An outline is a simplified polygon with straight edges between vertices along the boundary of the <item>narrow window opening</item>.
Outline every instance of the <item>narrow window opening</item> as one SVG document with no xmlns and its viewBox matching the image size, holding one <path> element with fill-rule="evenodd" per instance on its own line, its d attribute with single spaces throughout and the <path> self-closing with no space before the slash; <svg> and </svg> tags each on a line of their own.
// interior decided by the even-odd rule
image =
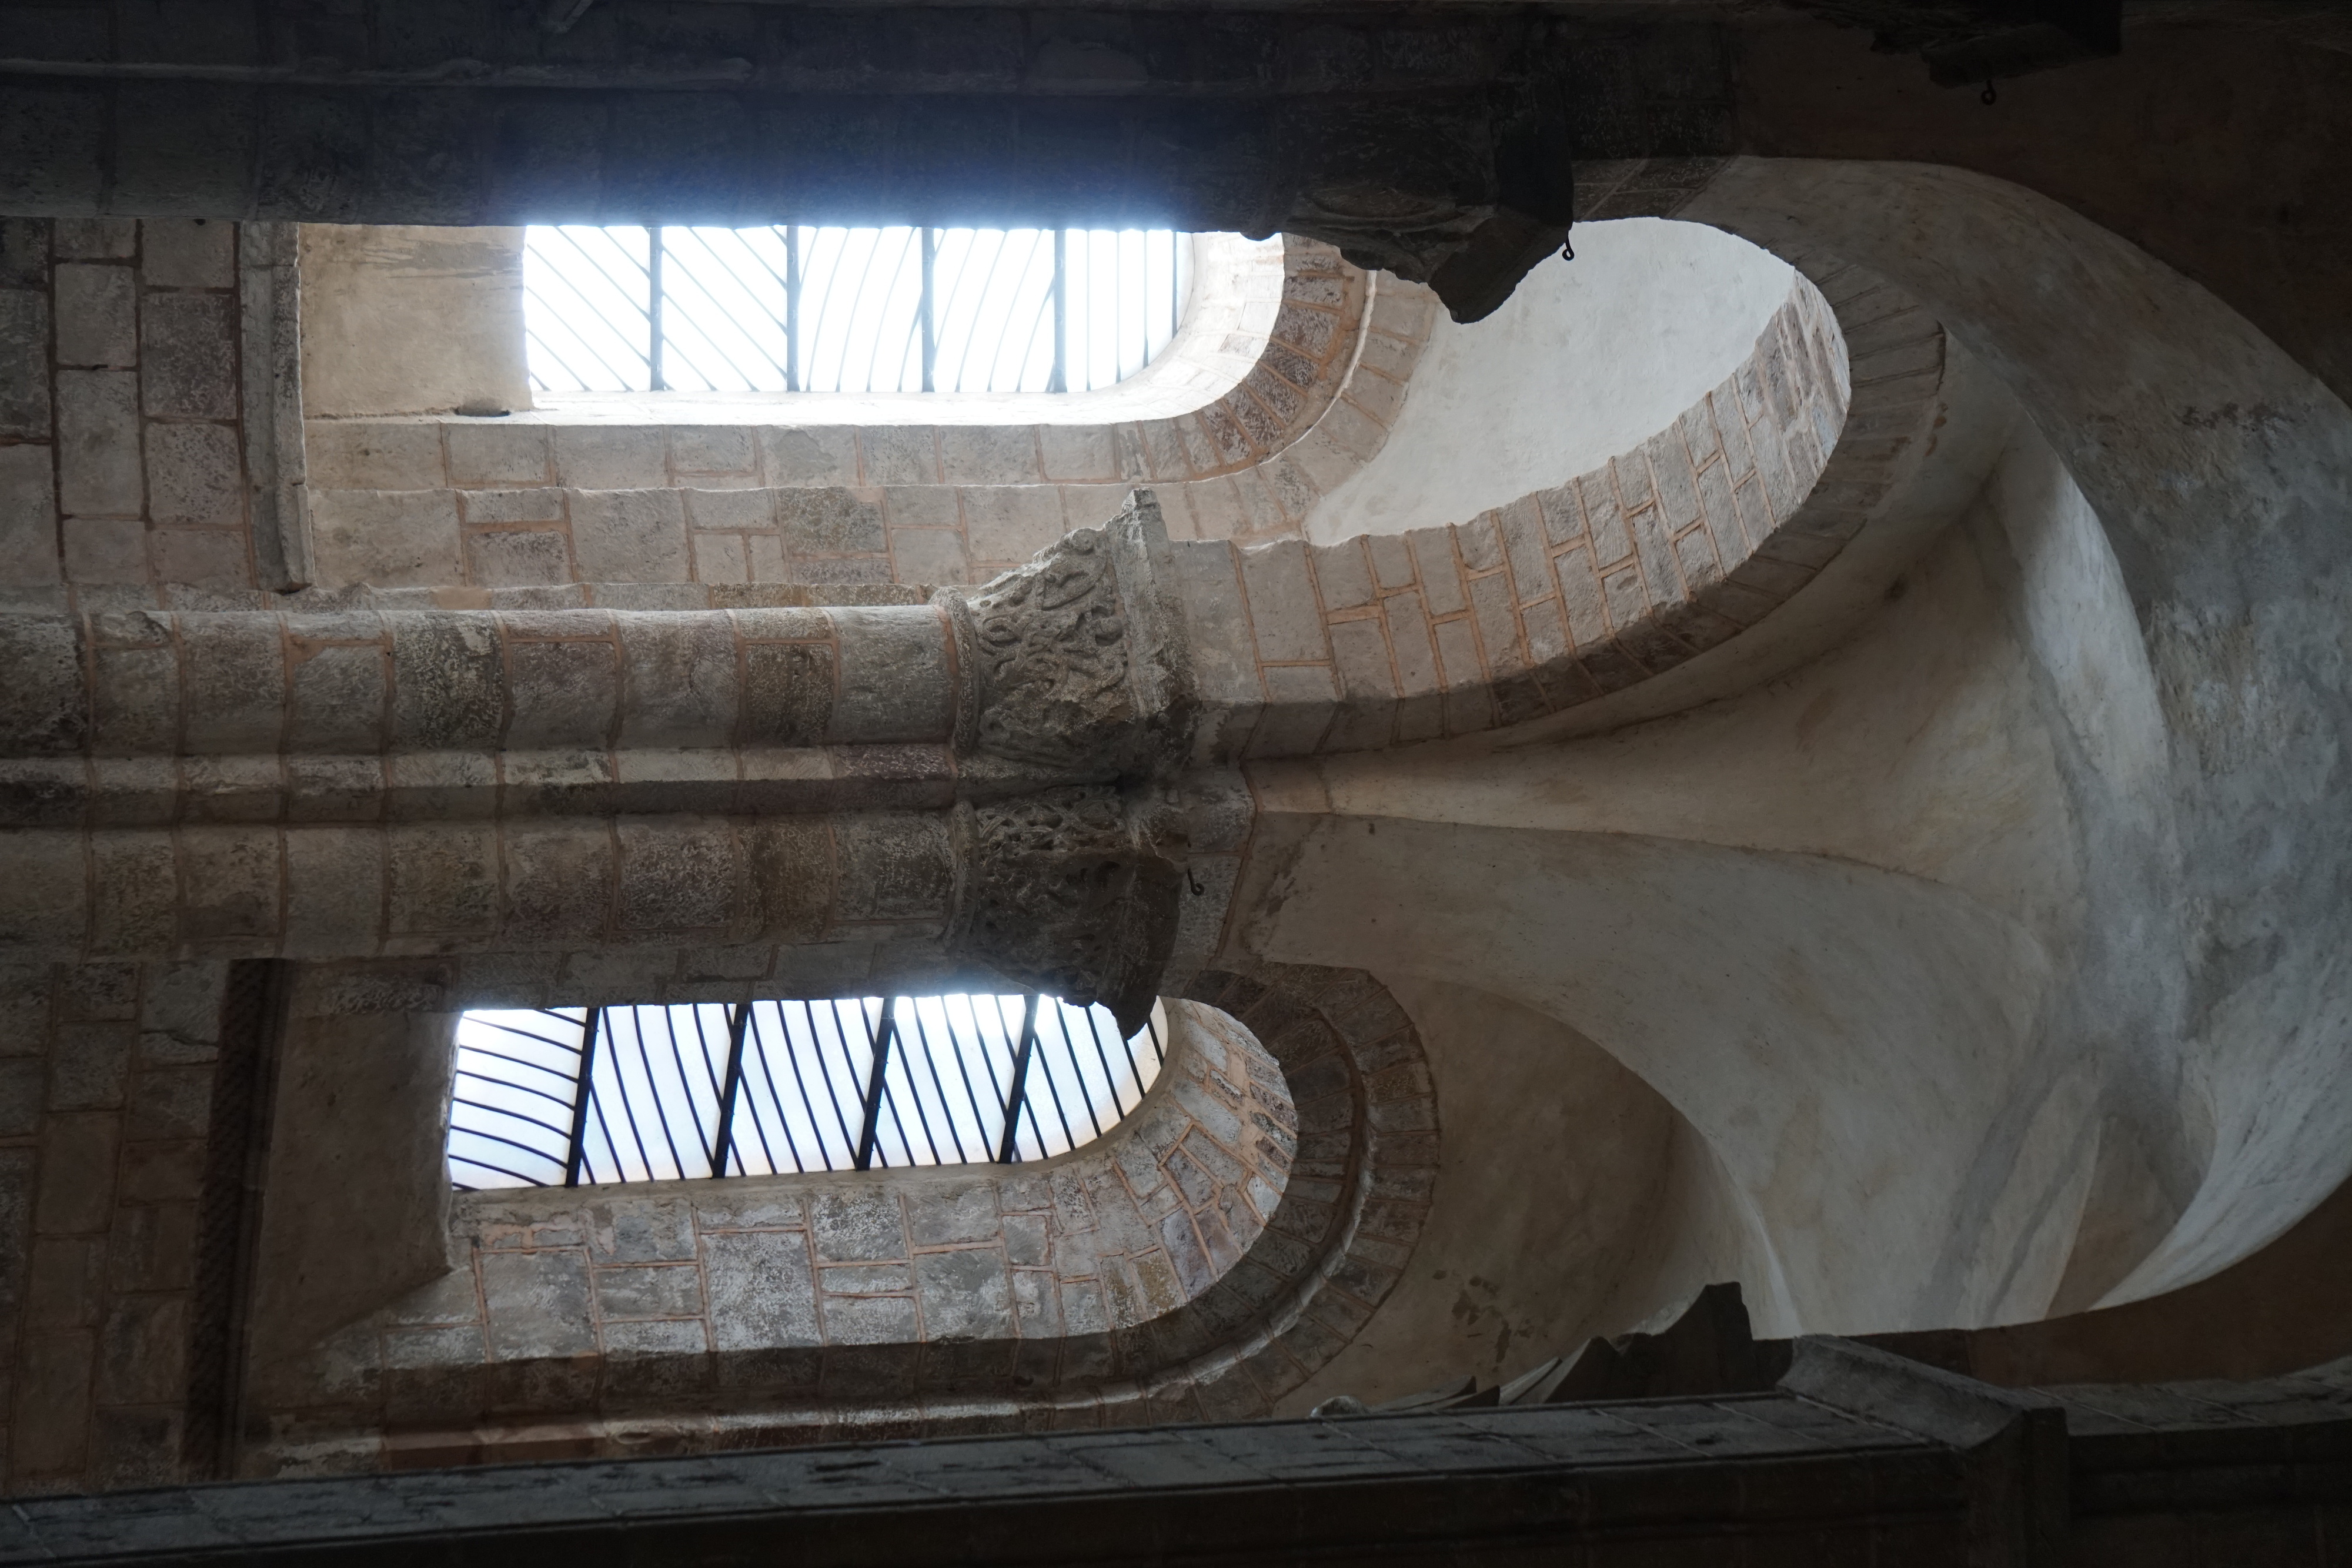
<svg viewBox="0 0 2352 1568">
<path fill-rule="evenodd" d="M 524 264 L 527 367 L 536 392 L 1059 392 L 1107 388 L 1143 370 L 1176 336 L 1190 295 L 1192 235 L 1170 230 L 991 230 L 987 229 L 538 225 L 526 230 Z"/>
<path fill-rule="evenodd" d="M 468 1011 L 460 1019 L 446 1157 L 452 1184 L 462 1190 L 1032 1161 L 1055 1156 L 1099 1137 L 1139 1106 L 1165 1061 L 1166 1023 L 1160 1008 L 1134 1036 L 1122 1038 L 1109 1011 L 1032 995 L 940 996 Z"/>
</svg>

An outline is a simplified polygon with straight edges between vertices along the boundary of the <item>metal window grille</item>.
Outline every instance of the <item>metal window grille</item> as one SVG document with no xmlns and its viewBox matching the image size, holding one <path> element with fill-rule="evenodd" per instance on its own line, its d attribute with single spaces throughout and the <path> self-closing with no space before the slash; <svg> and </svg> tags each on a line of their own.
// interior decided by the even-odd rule
<svg viewBox="0 0 2352 1568">
<path fill-rule="evenodd" d="M 1181 324 L 1189 288 L 1190 236 L 1171 231 L 1010 230 L 775 226 L 752 228 L 530 226 L 525 240 L 525 319 L 529 375 L 538 392 L 1066 392 L 1100 389 L 1135 374 L 1166 346 Z"/>
<path fill-rule="evenodd" d="M 1137 1107 L 1164 1061 L 1164 1021 L 1160 1009 L 1136 1036 L 1122 1039 L 1109 1011 L 1026 995 L 952 995 L 720 1004 L 467 1011 L 460 1019 L 447 1156 L 451 1182 L 460 1190 L 1038 1160 L 1094 1140 Z"/>
</svg>

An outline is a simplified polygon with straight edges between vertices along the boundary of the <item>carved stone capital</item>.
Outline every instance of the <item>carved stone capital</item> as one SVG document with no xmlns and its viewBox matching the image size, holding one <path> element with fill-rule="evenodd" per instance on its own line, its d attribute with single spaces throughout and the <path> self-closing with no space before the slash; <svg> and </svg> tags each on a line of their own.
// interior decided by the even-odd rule
<svg viewBox="0 0 2352 1568">
<path fill-rule="evenodd" d="M 959 806 L 954 818 L 960 886 L 948 943 L 954 956 L 984 965 L 1008 980 L 1082 1006 L 1103 1002 L 1129 1033 L 1148 1016 L 1176 936 L 1184 878 L 1176 860 L 1182 821 L 1171 803 L 1152 792 L 1132 797 L 1113 786 L 1064 786 L 978 806 Z"/>
<path fill-rule="evenodd" d="M 938 596 L 956 630 L 961 690 L 956 736 L 960 750 L 1064 779 L 1096 780 L 1165 777 L 1184 757 L 1192 708 L 1176 617 L 1162 595 L 1167 541 L 1156 500 L 1149 490 L 1138 490 L 1119 515 L 1103 527 L 1073 531 L 1024 565 L 971 591 L 943 589 Z"/>
</svg>

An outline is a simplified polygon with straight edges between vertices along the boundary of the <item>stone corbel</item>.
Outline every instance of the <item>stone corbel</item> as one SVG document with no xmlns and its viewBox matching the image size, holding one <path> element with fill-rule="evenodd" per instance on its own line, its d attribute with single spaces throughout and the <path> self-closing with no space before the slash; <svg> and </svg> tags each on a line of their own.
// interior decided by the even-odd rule
<svg viewBox="0 0 2352 1568">
<path fill-rule="evenodd" d="M 1148 1018 L 1177 936 L 1183 891 L 1184 819 L 1171 799 L 1157 791 L 1095 785 L 1055 788 L 994 802 L 957 807 L 950 825 L 957 872 L 956 896 L 946 945 L 951 956 L 982 965 L 1013 983 L 1083 1006 L 1100 1002 L 1131 1035 Z"/>
<path fill-rule="evenodd" d="M 944 588 L 934 598 L 952 625 L 959 674 L 955 742 L 977 793 L 997 794 L 1060 784 L 1169 779 L 1186 757 L 1194 706 L 1175 608 L 1168 593 L 1170 546 L 1154 493 L 1139 488 L 1109 523 L 1067 534 L 1029 563 L 973 590 Z"/>
<path fill-rule="evenodd" d="M 1103 1002 L 1129 1030 L 1141 1026 L 1186 928 L 1200 926 L 1192 946 L 1213 946 L 1231 878 L 1200 879 L 1190 861 L 1203 841 L 1191 803 L 1199 791 L 1186 777 L 1199 704 L 1182 631 L 1172 552 L 1153 492 L 1139 488 L 1108 524 L 1066 535 L 1029 564 L 975 590 L 943 589 L 935 600 L 952 625 L 959 675 L 955 737 L 962 802 L 955 815 L 958 890 L 947 946 L 953 956 L 1076 1003 Z M 1213 823 L 1207 848 L 1230 851 L 1233 833 Z"/>
</svg>

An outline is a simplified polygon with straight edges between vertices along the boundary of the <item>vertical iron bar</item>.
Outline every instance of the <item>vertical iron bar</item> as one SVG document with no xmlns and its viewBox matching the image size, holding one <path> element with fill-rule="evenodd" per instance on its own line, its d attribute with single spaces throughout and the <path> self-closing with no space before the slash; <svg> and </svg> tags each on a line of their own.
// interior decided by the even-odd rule
<svg viewBox="0 0 2352 1568">
<path fill-rule="evenodd" d="M 787 1061 L 820 1155 L 824 1158 L 824 1169 L 835 1169 L 825 1150 L 824 1129 L 821 1120 L 815 1116 L 812 1099 L 802 1067 L 802 1059 L 784 1015 L 782 1002 L 778 1005 L 779 1026 L 784 1030 Z M 824 1078 L 830 1108 L 834 1111 L 836 1123 L 840 1121 L 837 1103 L 832 1095 L 829 1072 L 824 1063 L 814 1019 L 813 1004 L 803 999 L 804 1032 L 810 1045 L 809 1054 Z M 845 1142 L 847 1129 L 843 1128 Z"/>
<path fill-rule="evenodd" d="M 936 230 L 926 226 L 920 232 L 921 255 L 919 297 L 921 347 L 921 392 L 935 392 L 935 370 L 937 355 L 937 337 L 935 315 L 935 287 Z"/>
<path fill-rule="evenodd" d="M 1139 1095 L 1142 1092 L 1139 1061 L 1137 1057 L 1132 1036 L 1122 1038 L 1122 1045 L 1130 1069 L 1130 1080 L 1137 1087 Z M 1147 1029 L 1150 1025 L 1147 1019 Z"/>
<path fill-rule="evenodd" d="M 764 1039 L 757 1030 L 756 1003 L 746 1003 L 745 1049 L 748 1056 L 756 1059 L 764 1082 L 768 1082 L 771 1102 L 776 1100 L 772 1076 L 772 1069 L 766 1057 Z M 768 1174 L 780 1174 L 760 1109 L 758 1096 L 746 1082 L 741 1103 L 748 1105 L 755 1134 Z M 748 1160 L 739 1158 L 748 1173 Z"/>
<path fill-rule="evenodd" d="M 982 1106 L 971 1080 L 961 1040 L 954 1026 L 952 1016 L 948 1015 L 949 1040 L 974 1120 L 975 1128 L 980 1129 L 981 1145 L 984 1153 L 986 1148 Z M 972 1041 L 985 1051 L 985 1042 L 979 1024 L 978 1008 L 968 995 L 965 999 L 972 1020 Z M 960 1159 L 963 1158 L 961 1138 L 959 1134 L 956 1139 Z M 1000 1010 L 998 1017 L 1001 1028 L 1002 1017 Z M 950 1129 L 952 1133 L 952 1117 L 950 1113 Z M 944 999 L 941 1009 L 945 1012 Z"/>
<path fill-rule="evenodd" d="M 785 228 L 786 250 L 786 287 L 787 392 L 800 392 L 800 312 L 802 280 L 798 239 L 798 225 L 787 225 Z"/>
<path fill-rule="evenodd" d="M 955 1129 L 953 1113 L 947 1101 L 937 1061 L 937 1050 L 929 1040 L 919 1006 L 915 1012 L 919 1052 L 928 1068 L 934 1085 L 935 1094 L 958 1155 L 958 1163 L 965 1163 L 963 1147 Z M 921 1129 L 933 1155 L 933 1164 L 946 1164 L 929 1126 L 928 1116 L 921 1104 L 919 1084 L 911 1064 L 908 1067 L 910 1092 L 915 1102 Z M 946 1019 L 943 998 L 940 1003 L 944 1025 L 950 1046 L 953 1042 L 952 1021 Z"/>
<path fill-rule="evenodd" d="M 1054 361 L 1047 391 L 1056 393 L 1069 391 L 1067 370 L 1067 229 L 1054 230 L 1054 277 L 1052 286 L 1054 318 Z"/>
<path fill-rule="evenodd" d="M 1113 1096 L 1114 1109 L 1119 1118 L 1128 1113 L 1118 1089 L 1118 1079 L 1111 1068 L 1100 1034 L 1099 1026 L 1094 1009 L 1090 1008 L 1087 1014 L 1090 1032 L 1093 1038 L 1098 1061 L 1105 1074 L 1106 1085 Z M 1097 1123 L 1097 1136 L 1101 1135 Z"/>
<path fill-rule="evenodd" d="M 664 364 L 664 316 L 663 225 L 649 225 L 649 302 L 648 308 L 650 390 L 656 392 L 667 390 Z"/>
<path fill-rule="evenodd" d="M 1051 1100 L 1065 1134 L 1066 1149 L 1075 1147 L 1077 1142 L 1059 1094 L 1058 1088 L 1049 1062 L 1045 1066 L 1045 1074 Z M 1066 1052 L 1070 1054 L 1075 1073 L 1075 1048 L 1069 1039 L 1066 1011 L 1057 1011 L 1055 1017 L 1060 1025 Z M 1041 1126 L 1040 1142 L 1043 1147 L 1043 1131 Z M 1057 1001 L 1057 1009 L 1065 1006 Z"/>
<path fill-rule="evenodd" d="M 740 1082 L 746 1028 L 751 1007 L 748 1002 L 730 1010 L 730 1040 L 728 1059 L 711 1155 L 712 1176 L 723 1178 L 732 1146 L 731 1123 Z"/>
<path fill-rule="evenodd" d="M 866 1089 L 861 1133 L 853 1167 L 860 1171 L 870 1169 L 884 1089 L 884 1077 L 890 1042 L 896 1032 L 895 1007 L 897 997 L 886 998 L 881 1017 L 872 1035 L 873 1054 L 871 1074 Z"/>
<path fill-rule="evenodd" d="M 635 1113 L 634 1099 L 621 1072 L 619 1056 L 616 1051 L 614 1054 L 615 1082 L 620 1090 L 619 1098 L 626 1126 L 630 1132 L 647 1179 L 652 1179 L 654 1173 L 650 1154 Z M 646 1061 L 639 1007 L 633 1006 L 629 1009 L 633 1030 L 636 1035 L 642 1068 Z M 627 1179 L 627 1167 L 623 1164 L 620 1150 L 614 1146 L 616 1179 Z"/>
<path fill-rule="evenodd" d="M 809 1004 L 814 1055 L 820 1070 L 836 1128 L 843 1138 L 842 1148 L 856 1161 L 856 1135 L 851 1130 L 843 1113 L 838 1092 L 822 1048 L 823 1042 L 814 1033 L 813 1004 Z M 844 1052 L 845 1069 L 850 1074 L 849 1085 L 855 1094 L 862 1093 L 855 1080 L 854 1068 L 848 1061 L 849 1049 L 846 1032 L 841 1022 L 842 1002 L 837 998 L 829 1002 L 835 1032 Z M 862 1003 L 857 1002 L 862 1033 L 866 1031 L 871 1047 L 871 1027 L 866 1020 Z"/>
<path fill-rule="evenodd" d="M 1026 998 L 1023 1027 L 1005 1107 L 1003 1128 L 996 1163 L 1013 1164 L 1015 1137 L 1020 1112 L 1024 1103 L 1025 1079 L 1036 1032 L 1035 1027 L 1039 998 L 1034 992 Z"/>
<path fill-rule="evenodd" d="M 642 1020 L 646 1009 L 642 1004 L 635 1010 L 638 1016 L 637 1044 L 649 1101 L 670 1158 L 675 1177 L 684 1177 L 685 1167 L 652 1061 L 652 1056 Z M 676 1016 L 668 1008 L 659 1008 L 682 1092 L 685 1082 L 682 1058 L 677 1043 Z"/>
<path fill-rule="evenodd" d="M 763 1078 L 778 1127 L 797 1172 L 806 1172 L 806 1166 L 798 1151 L 796 1139 L 793 1135 L 765 1034 L 760 1031 L 755 1014 L 752 1026 Z M 785 1022 L 782 1002 L 774 1004 L 777 1028 L 782 1037 L 787 1061 L 799 1082 L 799 1075 L 789 1025 Z M 818 1133 L 820 1153 L 823 1141 L 812 1111 L 810 1114 L 810 1127 Z M 767 1153 L 772 1173 L 778 1174 L 772 1155 L 772 1149 Z M 762 1132 L 762 1150 L 768 1150 L 767 1139 Z M 801 1091 L 804 1106 L 807 1099 L 804 1085 Z"/>
<path fill-rule="evenodd" d="M 602 1008 L 591 1008 L 588 1012 L 583 1036 L 569 1142 L 564 1186 L 571 1188 L 578 1186 L 584 1153 L 584 1136 L 593 1092 L 593 1061 L 603 1012 Z"/>
</svg>

